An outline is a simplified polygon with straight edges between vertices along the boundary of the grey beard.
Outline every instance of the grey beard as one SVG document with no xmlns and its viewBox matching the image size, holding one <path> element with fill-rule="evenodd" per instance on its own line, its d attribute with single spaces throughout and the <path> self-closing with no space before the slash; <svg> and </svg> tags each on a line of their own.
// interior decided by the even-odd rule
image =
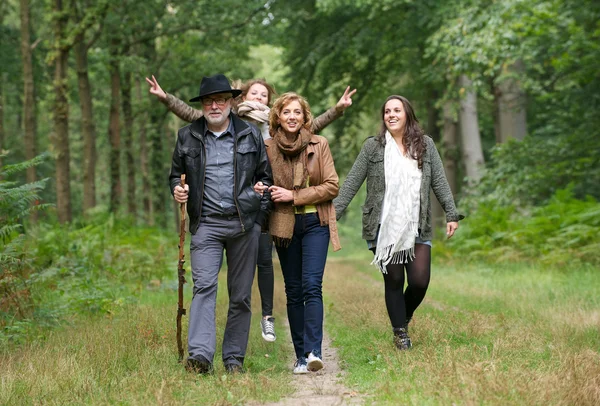
<svg viewBox="0 0 600 406">
<path fill-rule="evenodd" d="M 230 114 L 231 108 L 232 107 L 228 107 L 228 108 L 222 111 L 222 117 L 218 119 L 215 119 L 207 115 L 205 115 L 205 119 L 206 119 L 208 123 L 214 126 L 219 126 L 223 124 L 228 118 Z"/>
</svg>

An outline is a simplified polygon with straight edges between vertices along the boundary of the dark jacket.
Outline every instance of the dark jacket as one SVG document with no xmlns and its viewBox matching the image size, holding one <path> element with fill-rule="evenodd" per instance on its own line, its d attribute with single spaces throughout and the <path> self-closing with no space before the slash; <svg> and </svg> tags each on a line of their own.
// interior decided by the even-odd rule
<svg viewBox="0 0 600 406">
<path fill-rule="evenodd" d="M 232 113 L 229 117 L 232 121 L 234 130 L 234 197 L 243 230 L 251 230 L 255 222 L 264 228 L 272 204 L 268 194 L 261 196 L 253 190 L 253 186 L 256 182 L 260 181 L 267 185 L 273 185 L 271 168 L 266 153 L 263 140 L 259 130 L 254 125 L 248 124 Z M 173 154 L 171 172 L 169 178 L 172 195 L 175 187 L 179 185 L 181 174 L 186 173 L 186 182 L 189 186 L 189 194 L 187 204 L 187 211 L 190 219 L 189 226 L 190 233 L 195 234 L 198 228 L 202 206 L 206 164 L 206 152 L 204 138 L 206 122 L 205 118 L 200 118 L 189 125 L 179 129 L 177 143 Z"/>
<path fill-rule="evenodd" d="M 338 197 L 333 201 L 338 219 L 339 219 L 365 180 L 367 180 L 367 194 L 365 202 L 362 207 L 363 239 L 368 240 L 375 239 L 379 223 L 385 191 L 385 176 L 384 157 L 385 147 L 373 137 L 366 140 L 353 166 L 340 190 Z M 434 142 L 429 136 L 425 136 L 426 150 L 423 157 L 422 176 L 421 181 L 420 196 L 419 237 L 424 240 L 432 240 L 430 188 L 446 213 L 446 222 L 456 222 L 465 217 L 457 212 L 449 184 L 446 178 L 442 162 Z"/>
</svg>

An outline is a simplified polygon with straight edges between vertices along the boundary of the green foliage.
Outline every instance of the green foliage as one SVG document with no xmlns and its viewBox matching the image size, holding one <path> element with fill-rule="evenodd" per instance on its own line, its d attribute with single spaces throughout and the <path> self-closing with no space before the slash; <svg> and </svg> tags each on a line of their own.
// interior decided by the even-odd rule
<svg viewBox="0 0 600 406">
<path fill-rule="evenodd" d="M 46 180 L 20 185 L 15 181 L 4 180 L 5 178 L 37 165 L 44 161 L 47 155 L 41 155 L 29 161 L 12 165 L 7 165 L 0 167 L 0 327 L 4 326 L 8 319 L 27 317 L 31 312 L 32 304 L 29 279 L 32 272 L 31 259 L 27 252 L 25 244 L 25 237 L 22 233 L 24 222 L 32 210 L 43 210 L 49 205 L 36 205 L 35 203 L 39 198 L 39 193 L 44 187 Z M 0 158 L 4 158 L 7 154 L 0 154 Z"/>
<path fill-rule="evenodd" d="M 481 202 L 476 209 L 462 224 L 456 235 L 445 244 L 448 254 L 457 259 L 471 261 L 510 262 L 533 262 L 559 267 L 589 264 L 596 266 L 600 265 L 600 203 L 591 196 L 584 200 L 575 199 L 572 189 L 563 189 L 556 192 L 547 204 L 523 209 L 513 205 L 502 205 L 492 198 Z"/>
<path fill-rule="evenodd" d="M 178 240 L 175 235 L 170 240 L 172 244 L 167 244 L 167 236 L 154 228 L 136 228 L 129 220 L 116 220 L 113 216 L 99 215 L 93 219 L 64 226 L 44 224 L 31 232 L 27 240 L 22 238 L 21 243 L 26 246 L 30 270 L 24 281 L 28 287 L 31 311 L 15 319 L 4 313 L 0 313 L 0 321 L 4 329 L 0 333 L 0 340 L 22 341 L 34 331 L 42 331 L 47 320 L 54 320 L 54 324 L 63 322 L 77 315 L 112 315 L 134 300 L 136 294 L 152 280 L 160 280 L 167 277 L 168 263 L 176 264 L 176 246 Z M 174 246 L 172 258 L 166 256 L 165 247 Z"/>
<path fill-rule="evenodd" d="M 513 205 L 520 207 L 545 204 L 558 190 L 570 187 L 575 198 L 582 199 L 589 195 L 600 200 L 600 189 L 596 186 L 600 184 L 600 138 L 577 135 L 547 138 L 535 137 L 527 137 L 522 141 L 511 141 L 493 148 L 492 161 L 479 185 L 472 193 L 461 201 L 461 206 L 471 209 L 495 202 L 500 206 Z"/>
</svg>

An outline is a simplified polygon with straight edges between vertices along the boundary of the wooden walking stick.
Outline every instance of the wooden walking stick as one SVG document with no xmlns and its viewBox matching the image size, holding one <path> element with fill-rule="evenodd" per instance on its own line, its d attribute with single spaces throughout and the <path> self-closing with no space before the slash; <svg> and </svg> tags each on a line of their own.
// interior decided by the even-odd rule
<svg viewBox="0 0 600 406">
<path fill-rule="evenodd" d="M 178 273 L 178 308 L 176 322 L 177 331 L 176 335 L 179 357 L 179 362 L 183 361 L 184 352 L 181 335 L 182 329 L 181 322 L 182 316 L 186 314 L 186 310 L 183 306 L 183 286 L 186 282 L 184 264 L 184 246 L 186 230 L 185 231 L 186 207 L 186 203 L 180 203 L 180 231 L 179 250 Z M 184 189 L 185 183 L 185 174 L 182 174 L 180 186 Z"/>
</svg>

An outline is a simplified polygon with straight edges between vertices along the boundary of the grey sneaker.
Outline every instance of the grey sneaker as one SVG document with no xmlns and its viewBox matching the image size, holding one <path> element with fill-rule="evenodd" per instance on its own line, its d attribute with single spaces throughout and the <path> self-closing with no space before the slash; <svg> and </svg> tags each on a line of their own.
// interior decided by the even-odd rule
<svg viewBox="0 0 600 406">
<path fill-rule="evenodd" d="M 276 341 L 276 336 L 275 332 L 274 325 L 275 318 L 270 316 L 266 318 L 263 317 L 261 320 L 261 326 L 262 336 L 264 340 L 268 342 L 272 342 Z"/>
</svg>

